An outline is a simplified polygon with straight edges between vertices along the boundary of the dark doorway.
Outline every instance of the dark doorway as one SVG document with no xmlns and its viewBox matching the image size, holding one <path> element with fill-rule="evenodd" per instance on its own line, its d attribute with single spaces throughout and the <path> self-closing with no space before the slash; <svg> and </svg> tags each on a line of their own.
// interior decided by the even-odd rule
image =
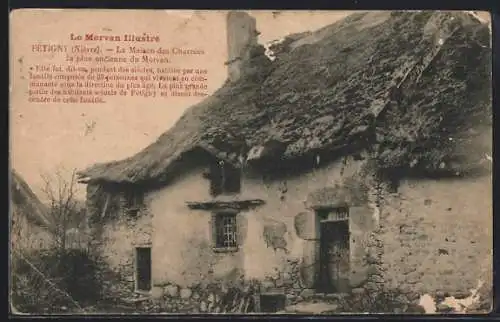
<svg viewBox="0 0 500 322">
<path fill-rule="evenodd" d="M 316 287 L 318 292 L 327 293 L 347 292 L 349 285 L 349 227 L 348 220 L 340 221 L 320 221 L 320 265 L 319 274 Z"/>
<path fill-rule="evenodd" d="M 139 291 L 151 291 L 151 247 L 140 247 L 136 249 L 136 289 Z"/>
</svg>

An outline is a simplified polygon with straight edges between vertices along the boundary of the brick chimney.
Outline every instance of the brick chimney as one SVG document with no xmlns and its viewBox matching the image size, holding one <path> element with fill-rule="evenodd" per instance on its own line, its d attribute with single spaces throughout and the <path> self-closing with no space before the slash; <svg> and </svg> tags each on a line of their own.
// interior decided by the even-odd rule
<svg viewBox="0 0 500 322">
<path fill-rule="evenodd" d="M 250 58 L 250 48 L 255 45 L 257 45 L 257 39 L 258 33 L 256 29 L 256 19 L 252 17 L 248 14 L 242 11 L 230 11 L 227 16 L 227 33 L 228 55 L 228 60 L 226 63 L 228 67 L 228 77 L 230 81 L 235 81 L 240 78 L 241 72 L 242 64 Z"/>
</svg>

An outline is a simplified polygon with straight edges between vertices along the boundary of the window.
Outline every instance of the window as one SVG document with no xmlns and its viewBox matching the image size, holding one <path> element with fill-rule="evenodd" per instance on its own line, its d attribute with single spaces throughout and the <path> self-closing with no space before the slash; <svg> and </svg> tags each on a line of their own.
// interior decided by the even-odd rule
<svg viewBox="0 0 500 322">
<path fill-rule="evenodd" d="M 125 206 L 126 210 L 130 213 L 137 213 L 141 206 L 142 206 L 144 197 L 142 192 L 135 190 L 127 190 L 125 193 Z"/>
<path fill-rule="evenodd" d="M 239 193 L 241 188 L 241 170 L 223 161 L 219 161 L 213 163 L 210 168 L 210 180 L 211 184 L 210 189 L 213 196 L 224 194 Z"/>
<path fill-rule="evenodd" d="M 215 249 L 220 250 L 236 250 L 238 245 L 237 244 L 237 232 L 236 213 L 217 213 L 213 215 L 214 244 Z"/>
</svg>

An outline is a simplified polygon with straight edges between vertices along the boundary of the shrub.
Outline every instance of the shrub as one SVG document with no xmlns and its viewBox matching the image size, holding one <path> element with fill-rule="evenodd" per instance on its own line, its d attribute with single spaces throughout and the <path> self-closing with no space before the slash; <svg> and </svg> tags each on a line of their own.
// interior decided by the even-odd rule
<svg viewBox="0 0 500 322">
<path fill-rule="evenodd" d="M 388 289 L 371 292 L 366 292 L 357 296 L 356 295 L 352 295 L 343 302 L 339 311 L 345 312 L 362 313 L 360 312 L 379 313 L 411 313 L 412 307 L 408 299 L 404 293 L 397 289 Z"/>
<path fill-rule="evenodd" d="M 11 295 L 11 303 L 16 310 L 25 313 L 53 313 L 59 310 L 73 310 L 94 303 L 99 299 L 101 283 L 97 280 L 97 266 L 87 252 L 82 250 L 67 250 L 61 253 L 53 251 L 41 251 L 23 255 L 12 256 L 11 269 Z"/>
</svg>

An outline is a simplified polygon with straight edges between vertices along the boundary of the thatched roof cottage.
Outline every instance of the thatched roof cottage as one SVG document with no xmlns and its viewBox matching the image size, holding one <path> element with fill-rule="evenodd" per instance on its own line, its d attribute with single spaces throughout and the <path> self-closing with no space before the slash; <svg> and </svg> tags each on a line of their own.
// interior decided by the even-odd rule
<svg viewBox="0 0 500 322">
<path fill-rule="evenodd" d="M 10 219 L 11 224 L 10 231 L 12 251 L 16 250 L 25 252 L 27 251 L 45 249 L 52 246 L 53 240 L 51 230 L 51 224 L 48 215 L 48 208 L 41 202 L 21 176 L 14 170 L 11 171 L 10 194 L 11 198 L 10 209 Z"/>
<path fill-rule="evenodd" d="M 93 166 L 80 172 L 81 181 L 87 184 L 88 207 L 92 217 L 97 249 L 106 265 L 119 276 L 114 285 L 120 291 L 144 291 L 156 297 L 180 297 L 178 304 L 165 310 L 175 310 L 197 303 L 196 310 L 217 312 L 224 305 L 199 296 L 207 294 L 204 284 L 225 285 L 242 279 L 258 281 L 262 311 L 278 306 L 277 298 L 265 294 L 286 293 L 291 302 L 319 293 L 361 292 L 394 286 L 411 296 L 427 292 L 468 290 L 478 281 L 474 263 L 488 256 L 491 246 L 491 50 L 489 28 L 471 15 L 463 12 L 359 12 L 317 31 L 292 35 L 268 48 L 276 59 L 268 59 L 265 48 L 257 43 L 256 20 L 243 12 L 228 13 L 228 80 L 216 93 L 189 109 L 174 126 L 145 149 L 127 159 Z"/>
</svg>

